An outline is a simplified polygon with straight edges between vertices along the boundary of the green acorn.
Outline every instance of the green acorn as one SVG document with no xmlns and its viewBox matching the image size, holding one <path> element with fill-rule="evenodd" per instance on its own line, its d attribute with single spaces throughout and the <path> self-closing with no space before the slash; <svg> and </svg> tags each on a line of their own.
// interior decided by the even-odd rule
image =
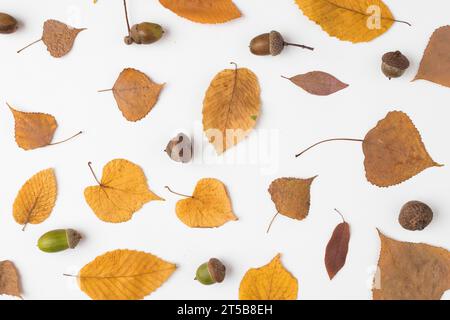
<svg viewBox="0 0 450 320">
<path fill-rule="evenodd" d="M 223 265 L 221 261 L 215 258 L 211 258 L 209 261 L 199 266 L 196 273 L 196 280 L 205 285 L 210 285 L 223 282 L 226 273 L 226 269 L 224 265 Z"/>
<path fill-rule="evenodd" d="M 72 229 L 57 229 L 46 233 L 41 236 L 38 241 L 38 248 L 42 251 L 49 253 L 53 253 L 62 251 L 70 248 L 72 249 L 76 247 L 82 237 L 78 232 Z"/>
</svg>

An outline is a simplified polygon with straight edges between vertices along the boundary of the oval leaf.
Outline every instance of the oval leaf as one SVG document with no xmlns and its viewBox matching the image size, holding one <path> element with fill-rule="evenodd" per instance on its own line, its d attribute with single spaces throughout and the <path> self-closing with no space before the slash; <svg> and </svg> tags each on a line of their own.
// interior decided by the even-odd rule
<svg viewBox="0 0 450 320">
<path fill-rule="evenodd" d="M 211 24 L 223 23 L 241 17 L 241 13 L 232 0 L 160 0 L 160 3 L 166 8 L 177 14 L 177 15 L 192 21 L 200 23 Z"/>
<path fill-rule="evenodd" d="M 364 164 L 368 181 L 377 186 L 382 187 L 387 187 L 399 184 L 413 177 L 428 168 L 442 166 L 434 161 L 428 153 L 422 141 L 420 134 L 407 114 L 399 111 L 394 111 L 388 113 L 384 119 L 378 122 L 377 126 L 368 132 L 363 143 L 363 151 L 365 155 L 365 159 Z"/>
<path fill-rule="evenodd" d="M 248 270 L 241 281 L 239 291 L 239 300 L 296 300 L 298 293 L 298 281 L 290 272 L 285 269 L 281 262 L 281 256 L 279 253 L 270 263 L 260 268 L 252 269 Z"/>
<path fill-rule="evenodd" d="M 140 210 L 147 202 L 158 200 L 164 200 L 148 189 L 147 181 L 143 171 L 139 166 L 127 160 L 121 159 L 115 159 L 106 164 L 103 170 L 102 178 L 99 185 L 87 187 L 84 192 L 86 201 L 98 218 L 106 222 L 117 223 L 125 222 L 130 220 L 136 211 Z"/>
<path fill-rule="evenodd" d="M 78 277 L 80 289 L 90 297 L 95 300 L 137 300 L 142 299 L 159 288 L 172 274 L 177 267 L 173 264 L 165 261 L 151 254 L 139 251 L 127 250 L 115 250 L 106 253 L 98 257 L 93 261 L 83 267 L 80 271 Z"/>
<path fill-rule="evenodd" d="M 238 220 L 232 210 L 231 203 L 225 185 L 217 179 L 208 178 L 206 179 L 201 179 L 196 186 L 192 197 L 178 201 L 176 205 L 176 214 L 181 221 L 188 226 L 194 228 L 208 228 L 219 227 L 230 221 Z"/>
<path fill-rule="evenodd" d="M 297 5 L 309 19 L 320 25 L 322 29 L 332 36 L 345 41 L 350 41 L 354 43 L 370 41 L 388 31 L 394 22 L 394 18 L 389 8 L 380 0 L 296 0 Z"/>
<path fill-rule="evenodd" d="M 329 241 L 327 247 L 326 247 L 325 262 L 326 267 L 330 280 L 332 280 L 336 274 L 340 271 L 345 264 L 348 251 L 348 247 L 350 238 L 350 228 L 348 223 L 344 222 L 338 225 L 335 229 L 330 240 Z"/>
<path fill-rule="evenodd" d="M 55 205 L 57 194 L 57 187 L 55 174 L 53 169 L 48 169 L 39 172 L 29 179 L 21 188 L 13 204 L 13 217 L 18 224 L 26 226 L 28 224 L 38 224 L 46 220 L 50 215 Z"/>
<path fill-rule="evenodd" d="M 154 82 L 145 74 L 135 69 L 127 68 L 121 72 L 112 89 L 114 96 L 119 108 L 126 119 L 134 122 L 143 119 L 153 108 L 156 104 L 164 84 L 159 84 Z"/>
<path fill-rule="evenodd" d="M 216 75 L 206 93 L 203 104 L 203 128 L 207 137 L 214 146 L 218 154 L 221 154 L 247 137 L 256 124 L 255 119 L 259 117 L 261 104 L 260 95 L 260 89 L 257 77 L 253 72 L 245 68 L 239 69 L 225 70 Z"/>
<path fill-rule="evenodd" d="M 344 89 L 349 85 L 342 82 L 333 76 L 327 73 L 319 71 L 314 71 L 304 74 L 295 76 L 291 78 L 285 78 L 291 81 L 296 85 L 308 92 L 314 95 L 325 96 L 330 95 L 334 93 Z"/>
<path fill-rule="evenodd" d="M 450 87 L 450 26 L 444 26 L 436 29 L 429 41 L 428 45 L 425 51 L 417 74 L 414 80 L 423 79 L 445 86 Z"/>
</svg>

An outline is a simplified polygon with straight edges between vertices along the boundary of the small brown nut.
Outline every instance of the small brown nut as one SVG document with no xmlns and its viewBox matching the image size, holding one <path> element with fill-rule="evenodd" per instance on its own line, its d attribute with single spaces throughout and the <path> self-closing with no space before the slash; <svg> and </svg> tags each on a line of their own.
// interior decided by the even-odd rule
<svg viewBox="0 0 450 320">
<path fill-rule="evenodd" d="M 190 139 L 187 135 L 183 133 L 179 133 L 177 136 L 170 140 L 166 147 L 165 151 L 170 158 L 174 161 L 183 163 L 187 163 L 191 161 L 193 156 L 193 145 Z"/>
<path fill-rule="evenodd" d="M 16 31 L 18 27 L 18 23 L 16 19 L 10 15 L 5 13 L 0 13 L 0 34 L 8 34 L 12 33 Z"/>
<path fill-rule="evenodd" d="M 399 218 L 399 222 L 403 228 L 413 231 L 422 230 L 426 228 L 431 222 L 433 218 L 433 212 L 431 208 L 423 202 L 417 201 L 410 201 L 403 206 L 400 212 Z"/>
<path fill-rule="evenodd" d="M 405 71 L 409 67 L 410 63 L 408 59 L 399 51 L 389 52 L 383 55 L 382 60 L 382 71 L 389 79 L 393 78 L 397 78 L 403 75 Z"/>
</svg>

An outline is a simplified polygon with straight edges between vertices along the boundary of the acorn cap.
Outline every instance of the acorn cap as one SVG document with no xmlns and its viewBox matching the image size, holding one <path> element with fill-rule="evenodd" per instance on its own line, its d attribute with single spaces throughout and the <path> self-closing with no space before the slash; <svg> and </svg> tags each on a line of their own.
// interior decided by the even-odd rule
<svg viewBox="0 0 450 320">
<path fill-rule="evenodd" d="M 215 282 L 220 283 L 224 280 L 226 272 L 226 267 L 223 265 L 221 261 L 215 258 L 211 258 L 208 262 L 208 270 L 212 278 Z"/>
<path fill-rule="evenodd" d="M 384 54 L 382 58 L 382 62 L 383 62 L 392 67 L 393 67 L 397 68 L 401 70 L 405 70 L 409 67 L 410 63 L 408 59 L 399 51 L 395 51 L 393 52 L 389 52 Z"/>
<path fill-rule="evenodd" d="M 283 51 L 285 43 L 283 38 L 281 34 L 279 32 L 275 31 L 271 31 L 269 35 L 269 40 L 270 52 L 272 56 L 274 56 L 278 55 Z"/>
<path fill-rule="evenodd" d="M 67 229 L 66 232 L 67 236 L 67 240 L 69 247 L 70 248 L 72 249 L 76 247 L 82 238 L 81 234 L 76 231 L 72 229 Z"/>
</svg>

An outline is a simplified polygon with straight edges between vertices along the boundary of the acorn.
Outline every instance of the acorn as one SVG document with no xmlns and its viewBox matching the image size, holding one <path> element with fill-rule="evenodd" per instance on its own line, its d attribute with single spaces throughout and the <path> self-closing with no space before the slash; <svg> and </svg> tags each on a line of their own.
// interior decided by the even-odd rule
<svg viewBox="0 0 450 320">
<path fill-rule="evenodd" d="M 5 13 L 0 13 L 0 34 L 8 34 L 12 33 L 16 31 L 18 27 L 18 23 L 16 19 L 10 15 Z"/>
<path fill-rule="evenodd" d="M 164 33 L 163 28 L 159 24 L 147 22 L 143 22 L 138 24 L 133 25 L 128 36 L 126 36 L 124 40 L 127 45 L 134 43 L 139 44 L 150 44 L 155 42 L 161 39 Z"/>
<path fill-rule="evenodd" d="M 382 58 L 382 68 L 381 66 L 382 71 L 388 79 L 401 77 L 408 68 L 410 64 L 409 60 L 399 50 L 394 52 L 389 52 L 384 54 Z"/>
<path fill-rule="evenodd" d="M 132 43 L 141 44 L 150 44 L 156 42 L 161 39 L 164 33 L 163 28 L 159 24 L 148 22 L 144 22 L 133 25 L 130 29 L 130 25 L 128 17 L 128 12 L 127 7 L 126 0 L 123 0 L 123 4 L 124 8 L 127 27 L 128 31 L 128 35 L 124 38 L 124 42 L 128 45 L 131 45 Z"/>
<path fill-rule="evenodd" d="M 276 56 L 280 54 L 283 50 L 285 46 L 294 46 L 310 50 L 314 50 L 314 48 L 303 45 L 285 42 L 283 36 L 277 31 L 272 31 L 269 33 L 265 33 L 257 36 L 251 40 L 250 45 L 250 49 L 251 53 L 261 56 L 265 56 L 269 55 Z"/>
<path fill-rule="evenodd" d="M 199 266 L 196 272 L 196 276 L 195 280 L 196 280 L 205 285 L 210 285 L 223 282 L 226 272 L 226 268 L 221 261 L 215 258 L 211 258 L 209 261 Z"/>
<path fill-rule="evenodd" d="M 413 231 L 418 231 L 425 229 L 431 222 L 433 218 L 433 212 L 431 208 L 426 204 L 422 202 L 418 201 L 410 201 L 403 206 L 400 212 L 399 217 L 399 222 L 402 227 L 408 230 Z"/>
<path fill-rule="evenodd" d="M 191 141 L 188 136 L 183 133 L 179 133 L 176 137 L 170 140 L 165 150 L 164 150 L 172 160 L 183 163 L 187 163 L 191 161 L 193 156 L 193 147 Z"/>
<path fill-rule="evenodd" d="M 78 244 L 82 237 L 78 232 L 72 229 L 57 229 L 46 233 L 41 236 L 38 241 L 38 247 L 41 251 L 49 253 L 53 253 L 63 251 L 69 248 L 74 249 Z"/>
</svg>

